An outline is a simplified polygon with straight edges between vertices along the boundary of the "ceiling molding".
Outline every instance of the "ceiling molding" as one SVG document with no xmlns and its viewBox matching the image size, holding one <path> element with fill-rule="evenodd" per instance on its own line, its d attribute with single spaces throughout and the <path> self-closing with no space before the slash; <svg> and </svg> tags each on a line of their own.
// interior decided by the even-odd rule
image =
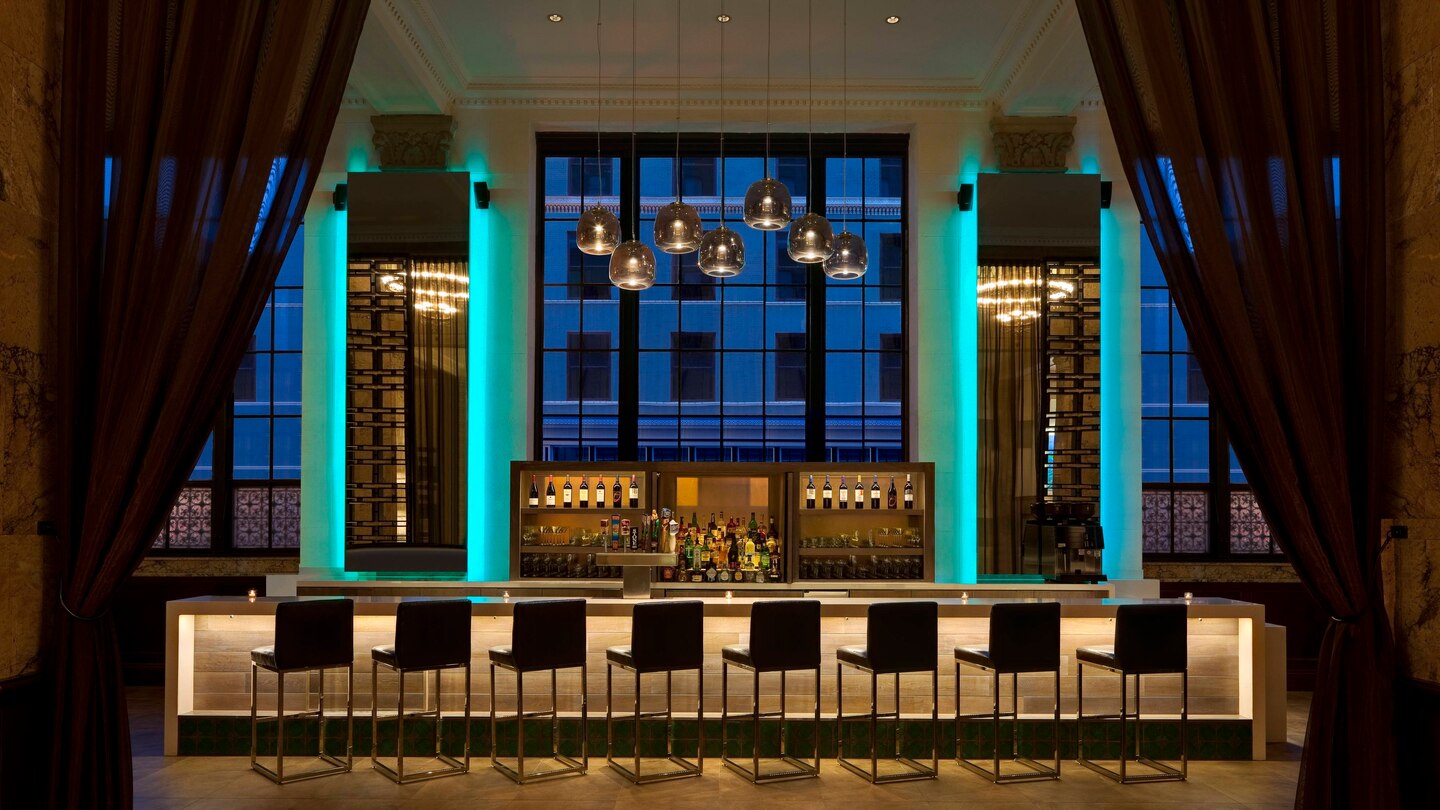
<svg viewBox="0 0 1440 810">
<path fill-rule="evenodd" d="M 458 77 L 448 77 L 440 70 L 397 0 L 380 0 L 371 6 L 372 11 L 379 17 L 388 33 L 407 59 L 427 80 L 431 87 L 427 88 L 437 106 L 443 111 L 453 103 L 458 87 Z"/>
<path fill-rule="evenodd" d="M 1010 88 L 1052 26 L 1062 10 L 1067 7 L 1074 9 L 1073 0 L 1052 0 L 1050 9 L 1034 32 L 998 87 L 995 87 L 991 95 L 998 102 L 1005 98 Z"/>
<path fill-rule="evenodd" d="M 813 106 L 817 109 L 894 109 L 901 108 L 987 110 L 991 105 L 977 86 L 945 83 L 902 83 L 857 85 L 826 81 L 813 85 Z M 596 107 L 594 82 L 527 80 L 514 82 L 471 83 L 453 103 L 460 108 L 515 107 Z M 769 88 L 768 99 L 765 84 L 756 82 L 726 83 L 723 88 L 724 108 L 750 109 L 768 106 L 781 110 L 805 109 L 812 105 L 811 86 L 801 83 L 774 84 Z M 721 105 L 721 83 L 708 80 L 685 80 L 681 85 L 678 106 L 682 109 L 718 109 Z M 677 107 L 675 84 L 644 80 L 636 85 L 634 107 L 645 109 L 661 109 Z M 632 103 L 627 77 L 613 81 L 597 102 L 604 109 L 627 109 Z"/>
</svg>

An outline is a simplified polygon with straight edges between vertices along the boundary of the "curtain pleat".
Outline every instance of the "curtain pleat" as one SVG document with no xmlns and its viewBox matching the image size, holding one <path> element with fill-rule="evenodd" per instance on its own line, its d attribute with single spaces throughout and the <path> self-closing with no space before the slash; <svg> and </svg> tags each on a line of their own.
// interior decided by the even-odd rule
<svg viewBox="0 0 1440 810">
<path fill-rule="evenodd" d="M 107 3 L 67 3 L 62 93 L 60 237 L 57 304 L 58 429 L 63 477 L 59 489 L 62 560 L 55 665 L 57 690 L 51 802 L 56 807 L 128 806 L 131 802 L 130 748 L 115 630 L 109 611 L 117 588 L 143 559 L 232 385 L 236 370 L 303 213 L 332 130 L 367 9 L 367 0 L 219 3 L 184 0 L 111 0 Z M 109 169 L 108 219 L 103 191 Z"/>
<path fill-rule="evenodd" d="M 1342 0 L 1076 0 L 1107 110 L 1132 189 L 1214 401 L 1226 418 L 1235 451 L 1286 557 L 1332 619 L 1324 635 L 1296 799 L 1297 807 L 1395 807 L 1398 803 L 1393 732 L 1394 648 L 1379 589 L 1379 518 L 1377 502 L 1386 324 L 1380 4 Z"/>
</svg>

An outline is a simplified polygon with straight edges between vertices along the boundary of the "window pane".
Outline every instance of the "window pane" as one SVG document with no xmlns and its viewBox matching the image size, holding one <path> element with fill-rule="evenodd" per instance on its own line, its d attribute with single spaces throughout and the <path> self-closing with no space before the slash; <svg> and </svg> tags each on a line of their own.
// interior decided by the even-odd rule
<svg viewBox="0 0 1440 810">
<path fill-rule="evenodd" d="M 233 474 L 235 478 L 254 479 L 266 479 L 270 477 L 270 420 L 265 418 L 243 418 L 237 417 L 234 422 L 233 455 Z"/>
<path fill-rule="evenodd" d="M 273 423 L 273 442 L 272 479 L 299 479 L 301 454 L 300 443 L 301 419 L 292 417 L 277 417 Z"/>
<path fill-rule="evenodd" d="M 1174 481 L 1186 483 L 1203 483 L 1209 481 L 1209 420 L 1177 420 L 1172 423 L 1173 447 Z"/>
</svg>

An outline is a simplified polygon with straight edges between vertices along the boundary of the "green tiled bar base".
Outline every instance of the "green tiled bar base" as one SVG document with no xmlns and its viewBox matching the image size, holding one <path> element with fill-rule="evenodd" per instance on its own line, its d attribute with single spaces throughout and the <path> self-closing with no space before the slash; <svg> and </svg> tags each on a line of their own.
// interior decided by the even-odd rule
<svg viewBox="0 0 1440 810">
<path fill-rule="evenodd" d="M 251 732 L 248 715 L 184 715 L 179 718 L 179 755 L 248 756 Z M 1189 725 L 1189 756 L 1196 760 L 1247 760 L 1251 758 L 1251 727 L 1248 720 L 1190 720 Z M 1179 757 L 1179 721 L 1167 718 L 1143 723 L 1144 754 L 1153 758 L 1171 759 Z M 1019 754 L 1043 760 L 1052 756 L 1050 721 L 1022 720 L 1019 731 Z M 1117 759 L 1119 748 L 1119 722 L 1086 723 L 1091 757 Z M 989 758 L 994 729 L 990 721 L 963 721 L 961 738 L 967 758 Z M 318 723 L 313 719 L 286 722 L 286 755 L 305 755 L 315 752 Z M 930 721 L 906 719 L 899 723 L 902 755 L 928 757 Z M 427 719 L 406 721 L 406 756 L 424 756 L 432 751 L 433 723 Z M 788 746 L 792 755 L 808 757 L 816 730 L 813 720 L 788 720 Z M 548 754 L 551 724 L 544 719 L 526 721 L 526 756 Z M 664 720 L 641 721 L 641 756 L 663 756 Z M 868 722 L 847 722 L 845 746 L 849 757 L 869 757 Z M 692 757 L 697 750 L 698 731 L 695 719 L 674 720 L 677 753 Z M 559 747 L 562 754 L 580 756 L 579 718 L 563 716 L 559 723 Z M 442 751 L 456 757 L 463 752 L 463 725 L 459 717 L 445 717 L 442 728 Z M 490 742 L 489 717 L 472 717 L 471 757 L 488 757 Z M 730 721 L 731 756 L 749 755 L 753 724 L 748 721 Z M 355 715 L 354 755 L 369 757 L 371 743 L 370 715 Z M 778 756 L 779 721 L 767 718 L 761 725 L 761 756 Z M 606 750 L 605 719 L 590 716 L 589 752 L 592 757 L 604 757 Z M 327 717 L 326 743 L 329 753 L 343 757 L 344 719 Z M 1060 726 L 1062 760 L 1077 757 L 1076 721 L 1067 718 Z M 821 758 L 836 756 L 835 720 L 822 718 L 819 729 Z M 633 756 L 633 725 L 627 721 L 615 723 L 616 755 Z M 940 719 L 940 758 L 955 757 L 955 720 Z M 705 756 L 718 758 L 721 746 L 720 719 L 706 718 Z M 379 755 L 394 756 L 396 743 L 396 722 L 381 718 Z M 501 756 L 515 756 L 516 723 L 501 723 L 497 731 Z M 258 749 L 262 756 L 274 756 L 276 742 L 275 723 L 260 723 Z M 896 723 L 880 721 L 878 753 L 894 752 Z M 1009 723 L 1001 723 L 1002 753 L 1011 750 Z"/>
</svg>

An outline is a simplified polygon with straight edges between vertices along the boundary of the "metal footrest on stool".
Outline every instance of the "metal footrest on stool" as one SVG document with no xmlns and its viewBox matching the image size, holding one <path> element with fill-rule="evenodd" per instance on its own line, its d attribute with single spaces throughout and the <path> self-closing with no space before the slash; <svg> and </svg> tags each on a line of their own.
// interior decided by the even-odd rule
<svg viewBox="0 0 1440 810">
<path fill-rule="evenodd" d="M 964 768 L 997 784 L 1059 779 L 1060 773 L 1060 737 L 1059 730 L 1060 672 L 1055 670 L 1055 706 L 1052 729 L 1054 756 L 1053 765 L 1047 765 L 1028 757 L 1020 756 L 1018 749 L 1019 730 L 1018 711 L 1018 673 L 1012 673 L 1012 710 L 1005 712 L 1000 711 L 1000 672 L 973 662 L 956 659 L 956 762 Z M 959 714 L 961 692 L 960 664 L 964 664 L 992 674 L 993 711 L 989 713 Z M 964 757 L 960 729 L 961 721 L 987 719 L 993 722 L 992 768 L 987 768 L 978 761 Z M 1007 774 L 1002 772 L 1000 750 L 1002 717 L 1011 720 L 1012 742 L 1010 756 L 1005 759 L 1031 770 Z"/>
<path fill-rule="evenodd" d="M 673 726 L 673 679 L 671 671 L 666 671 L 666 709 L 662 711 L 640 712 L 641 687 L 641 673 L 612 662 L 606 668 L 606 742 L 606 763 L 636 785 L 702 776 L 704 757 L 703 670 L 698 670 L 700 676 L 697 703 L 698 746 L 696 759 L 692 762 L 675 753 Z M 665 761 L 677 767 L 673 770 L 648 773 L 642 772 L 642 757 L 640 751 L 640 723 L 641 719 L 665 717 L 666 723 Z M 634 711 L 628 715 L 614 715 L 613 674 L 616 667 L 635 673 L 635 688 Z M 633 767 L 628 767 L 615 759 L 614 724 L 617 720 L 633 722 Z"/>
<path fill-rule="evenodd" d="M 1091 663 L 1087 665 L 1120 674 L 1122 682 L 1121 713 L 1115 714 L 1084 714 L 1083 709 L 1083 673 L 1088 662 L 1080 661 L 1077 667 L 1077 733 L 1079 748 L 1078 762 L 1087 768 L 1118 783 L 1127 784 L 1152 782 L 1183 781 L 1188 778 L 1188 710 L 1188 672 L 1179 673 L 1182 677 L 1180 728 L 1181 759 L 1179 767 L 1143 755 L 1142 715 L 1140 709 L 1140 674 L 1136 674 L 1136 695 L 1134 712 L 1130 711 L 1128 703 L 1128 673 Z M 1120 720 L 1120 755 L 1117 769 L 1110 768 L 1086 756 L 1086 721 Z M 1153 772 L 1138 774 L 1130 773 L 1127 766 L 1136 764 L 1148 767 Z M 1129 726 L 1134 725 L 1134 756 L 1129 756 L 1130 740 Z"/>
<path fill-rule="evenodd" d="M 404 784 L 466 773 L 470 770 L 471 741 L 470 726 L 471 713 L 470 709 L 471 671 L 468 665 L 464 666 L 465 698 L 463 717 L 465 731 L 462 761 L 441 752 L 441 727 L 442 723 L 440 677 L 442 669 L 435 669 L 435 708 L 430 711 L 425 710 L 405 712 L 404 705 L 406 671 L 395 669 L 399 677 L 399 695 L 396 715 L 389 718 L 379 718 L 377 687 L 379 662 L 372 661 L 372 744 L 371 755 L 372 767 L 397 784 Z M 405 769 L 404 743 L 406 738 L 404 731 L 406 719 L 434 718 L 433 753 L 430 757 L 442 763 L 445 767 L 407 773 Z M 379 724 L 382 719 L 396 721 L 396 766 L 392 768 L 378 757 Z"/>
<path fill-rule="evenodd" d="M 818 778 L 819 772 L 820 670 L 815 668 L 814 738 L 813 761 L 807 762 L 787 753 L 788 729 L 784 709 L 786 693 L 786 671 L 780 670 L 780 710 L 768 712 L 760 712 L 759 670 L 731 661 L 722 661 L 722 715 L 721 719 L 722 739 L 722 761 L 727 768 L 754 784 L 761 784 L 807 778 Z M 730 714 L 728 707 L 728 669 L 732 666 L 752 672 L 752 712 L 744 714 Z M 748 767 L 729 756 L 729 720 L 752 721 L 752 752 Z M 762 718 L 780 718 L 779 757 L 760 757 L 760 727 Z M 761 759 L 775 759 L 789 767 L 782 770 L 767 772 L 762 771 Z"/>
<path fill-rule="evenodd" d="M 842 767 L 874 784 L 879 784 L 937 778 L 938 772 L 938 669 L 932 670 L 932 762 L 928 764 L 900 754 L 900 704 L 899 673 L 894 673 L 896 710 L 892 712 L 879 712 L 878 707 L 878 674 L 872 670 L 842 661 L 837 664 L 837 761 Z M 842 671 L 846 665 L 871 676 L 871 703 L 870 712 L 846 715 L 843 711 Z M 868 720 L 869 724 L 870 754 L 868 768 L 845 757 L 844 745 L 846 721 Z M 878 720 L 893 718 L 896 724 L 894 756 L 878 756 Z M 880 761 L 896 763 L 904 766 L 906 770 L 898 773 L 880 774 Z"/>
<path fill-rule="evenodd" d="M 550 709 L 540 711 L 523 712 L 523 673 L 502 665 L 497 665 L 516 673 L 517 683 L 517 713 L 510 715 L 497 715 L 495 708 L 495 671 L 497 664 L 492 661 L 490 668 L 491 705 L 490 710 L 491 740 L 491 765 L 517 783 L 523 784 L 559 777 L 585 774 L 588 770 L 588 718 L 584 685 L 587 681 L 585 667 L 580 667 L 582 688 L 580 717 L 582 756 L 577 760 L 558 752 L 559 730 L 557 706 L 557 670 L 551 669 Z M 561 763 L 562 767 L 539 771 L 526 771 L 524 720 L 548 717 L 551 721 L 551 751 L 544 757 Z M 516 746 L 516 767 L 512 768 L 499 759 L 496 731 L 499 723 L 515 721 L 517 725 Z"/>
<path fill-rule="evenodd" d="M 306 677 L 313 672 L 320 672 L 320 686 L 317 710 L 286 714 L 284 710 L 284 676 L 296 671 L 278 671 L 259 666 L 252 660 L 251 687 L 251 730 L 250 763 L 252 768 L 277 784 L 285 784 L 350 772 L 353 765 L 353 666 L 347 667 L 346 717 L 347 722 L 346 743 L 346 756 L 344 760 L 325 752 L 324 670 L 305 670 Z M 317 718 L 319 727 L 317 757 L 331 767 L 314 769 L 286 775 L 284 765 L 285 721 Z M 277 714 L 272 717 L 259 717 L 257 711 L 257 691 L 258 671 L 263 668 L 277 674 Z M 276 767 L 272 769 L 257 761 L 258 725 L 262 722 L 274 722 L 276 726 Z M 307 685 L 306 698 L 308 704 L 309 689 Z"/>
</svg>

